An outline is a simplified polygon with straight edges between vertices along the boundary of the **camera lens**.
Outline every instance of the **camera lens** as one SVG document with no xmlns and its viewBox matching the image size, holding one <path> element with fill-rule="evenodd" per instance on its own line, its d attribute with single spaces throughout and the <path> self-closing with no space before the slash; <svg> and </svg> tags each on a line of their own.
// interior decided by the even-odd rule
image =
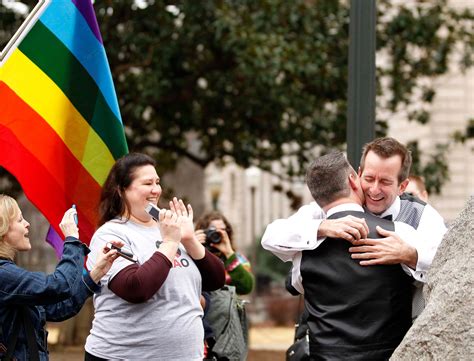
<svg viewBox="0 0 474 361">
<path fill-rule="evenodd" d="M 221 242 L 222 238 L 220 232 L 217 231 L 215 227 L 211 227 L 206 230 L 205 229 L 206 238 L 206 242 L 215 244 L 219 244 Z"/>
</svg>

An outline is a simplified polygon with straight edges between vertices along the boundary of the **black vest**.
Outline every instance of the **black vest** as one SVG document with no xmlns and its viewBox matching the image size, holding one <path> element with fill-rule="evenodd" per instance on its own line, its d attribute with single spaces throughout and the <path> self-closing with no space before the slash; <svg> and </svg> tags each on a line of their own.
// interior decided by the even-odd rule
<svg viewBox="0 0 474 361">
<path fill-rule="evenodd" d="M 348 250 L 351 245 L 347 240 L 327 238 L 317 249 L 302 252 L 301 272 L 305 294 L 305 306 L 309 312 L 310 344 L 312 360 L 379 360 L 388 359 L 400 342 L 411 325 L 411 306 L 412 302 L 411 279 L 403 270 L 400 265 L 360 266 L 358 261 L 352 259 Z M 328 218 L 341 218 L 347 215 L 365 218 L 370 230 L 368 238 L 380 238 L 375 229 L 376 225 L 388 230 L 394 230 L 394 223 L 363 212 L 348 211 L 335 214 Z"/>
</svg>

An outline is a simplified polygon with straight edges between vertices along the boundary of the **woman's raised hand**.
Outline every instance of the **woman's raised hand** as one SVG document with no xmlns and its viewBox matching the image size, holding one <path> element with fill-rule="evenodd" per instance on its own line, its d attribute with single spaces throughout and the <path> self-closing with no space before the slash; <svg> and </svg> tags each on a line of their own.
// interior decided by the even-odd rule
<svg viewBox="0 0 474 361">
<path fill-rule="evenodd" d="M 172 210 L 168 210 L 162 209 L 159 214 L 159 225 L 162 237 L 164 242 L 169 241 L 176 243 L 180 242 L 182 237 L 181 226 L 182 221 L 178 214 Z"/>
<path fill-rule="evenodd" d="M 187 241 L 194 239 L 193 211 L 191 206 L 189 203 L 186 207 L 183 201 L 174 197 L 172 201 L 169 202 L 171 211 L 175 213 L 178 217 L 180 221 L 181 229 L 181 240 L 186 242 Z"/>
<path fill-rule="evenodd" d="M 227 231 L 222 229 L 217 229 L 217 230 L 221 235 L 221 242 L 220 242 L 216 244 L 211 244 L 211 247 L 212 246 L 218 250 L 227 258 L 229 258 L 232 254 L 236 253 L 235 252 L 232 247 Z"/>
<path fill-rule="evenodd" d="M 176 214 L 181 221 L 181 240 L 183 245 L 188 253 L 193 259 L 197 260 L 202 259 L 205 255 L 205 248 L 198 240 L 195 236 L 194 230 L 193 219 L 193 211 L 191 205 L 185 206 L 183 201 L 174 197 L 170 203 L 170 207 L 172 211 Z"/>
<path fill-rule="evenodd" d="M 64 236 L 67 237 L 71 236 L 76 238 L 79 239 L 79 230 L 75 222 L 75 215 L 77 215 L 77 212 L 75 208 L 69 208 L 65 213 L 59 225 Z"/>
<path fill-rule="evenodd" d="M 105 244 L 98 253 L 96 261 L 93 267 L 89 273 L 94 282 L 98 283 L 103 276 L 109 271 L 114 261 L 117 259 L 118 255 L 117 250 L 113 249 L 109 249 Z M 121 241 L 111 241 L 111 243 L 120 248 L 124 246 L 124 243 Z"/>
</svg>

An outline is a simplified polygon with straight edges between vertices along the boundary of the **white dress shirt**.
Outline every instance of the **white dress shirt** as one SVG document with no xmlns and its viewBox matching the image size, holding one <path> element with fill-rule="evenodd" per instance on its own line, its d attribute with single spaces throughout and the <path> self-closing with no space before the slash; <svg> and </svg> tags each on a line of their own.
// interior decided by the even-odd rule
<svg viewBox="0 0 474 361">
<path fill-rule="evenodd" d="M 322 243 L 325 238 L 318 238 L 317 234 L 320 224 L 328 216 L 314 201 L 308 205 L 302 206 L 295 214 L 286 219 L 277 219 L 268 225 L 262 238 L 262 247 L 272 252 L 283 261 L 293 261 L 294 267 L 297 266 L 297 270 L 293 270 L 295 277 L 299 270 L 299 263 L 301 259 L 301 251 L 314 249 Z M 433 207 L 426 205 L 417 230 L 403 223 L 395 222 L 395 231 L 404 241 L 416 248 L 418 255 L 418 259 L 415 271 L 404 264 L 403 269 L 421 283 L 427 281 L 426 275 L 439 245 L 446 230 L 443 219 Z M 381 216 L 391 214 L 394 220 L 400 212 L 400 200 L 398 196 L 392 205 Z M 356 205 L 360 211 L 361 206 Z M 351 206 L 345 210 L 350 210 Z M 332 214 L 331 210 L 327 213 Z"/>
<path fill-rule="evenodd" d="M 417 267 L 416 270 L 422 273 L 419 275 L 422 279 L 426 277 L 426 273 L 429 269 L 439 246 L 447 230 L 444 220 L 440 214 L 430 205 L 426 204 L 423 211 L 419 224 L 416 230 L 419 235 L 426 240 L 426 243 L 421 244 L 417 247 L 418 257 Z M 388 209 L 379 216 L 384 217 L 388 215 L 392 215 L 392 219 L 396 220 L 399 214 L 401 206 L 401 201 L 399 197 L 396 197 L 396 199 Z"/>
</svg>

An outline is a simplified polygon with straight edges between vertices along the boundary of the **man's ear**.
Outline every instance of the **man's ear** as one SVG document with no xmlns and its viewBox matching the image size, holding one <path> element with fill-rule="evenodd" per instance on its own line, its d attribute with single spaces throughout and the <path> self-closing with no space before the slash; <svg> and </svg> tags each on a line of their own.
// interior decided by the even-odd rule
<svg viewBox="0 0 474 361">
<path fill-rule="evenodd" d="M 427 200 L 429 195 L 428 196 L 428 192 L 425 190 L 424 189 L 421 193 L 425 200 Z"/>
<path fill-rule="evenodd" d="M 405 190 L 408 185 L 410 181 L 408 177 L 407 179 L 406 179 L 400 183 L 399 188 L 398 196 L 399 195 L 400 195 L 405 192 Z"/>
<path fill-rule="evenodd" d="M 362 171 L 360 165 L 358 168 L 358 172 L 357 173 L 359 177 L 361 177 Z"/>
<path fill-rule="evenodd" d="M 357 182 L 358 177 L 355 174 L 351 173 L 348 178 L 349 180 L 349 184 L 351 188 L 353 191 L 357 191 L 359 188 L 361 183 Z"/>
</svg>

